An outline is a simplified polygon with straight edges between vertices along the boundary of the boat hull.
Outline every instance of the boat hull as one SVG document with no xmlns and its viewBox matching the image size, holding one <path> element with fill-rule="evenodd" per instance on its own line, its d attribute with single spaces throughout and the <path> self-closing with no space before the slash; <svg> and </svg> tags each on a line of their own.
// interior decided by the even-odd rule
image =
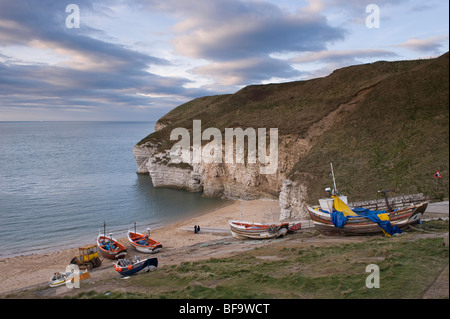
<svg viewBox="0 0 450 319">
<path fill-rule="evenodd" d="M 113 259 L 111 260 L 123 258 L 127 253 L 127 251 L 126 247 L 115 239 L 101 234 L 97 237 L 97 243 L 98 249 L 101 255 L 106 258 L 109 259 Z M 113 244 L 114 245 L 112 250 L 107 248 L 109 247 L 107 246 L 111 243 L 111 239 Z"/>
<path fill-rule="evenodd" d="M 146 236 L 140 233 L 129 231 L 128 232 L 127 237 L 129 242 L 137 251 L 148 254 L 153 254 L 159 252 L 162 248 L 162 244 L 148 237 L 146 238 Z M 147 240 L 148 243 L 144 243 L 141 241 L 146 241 Z"/>
<path fill-rule="evenodd" d="M 70 272 L 65 272 L 61 273 L 61 272 L 51 276 L 49 280 L 49 287 L 53 287 L 51 288 L 58 287 L 64 285 L 68 283 L 74 283 L 74 274 Z M 79 275 L 79 279 L 80 281 L 85 280 L 91 278 L 89 272 L 80 272 Z"/>
<path fill-rule="evenodd" d="M 313 207 L 308 207 L 308 211 L 315 226 L 321 233 L 328 235 L 363 235 L 378 234 L 383 232 L 378 224 L 365 217 L 361 217 L 349 218 L 344 226 L 340 228 L 334 226 L 331 219 L 331 215 Z M 428 204 L 427 201 L 419 204 L 401 209 L 388 213 L 390 222 L 393 227 L 396 226 L 400 229 L 419 223 L 420 220 L 426 209 Z"/>
<path fill-rule="evenodd" d="M 151 270 L 152 268 L 156 268 L 158 265 L 158 259 L 156 258 L 150 258 L 125 266 L 121 266 L 119 262 L 117 262 L 114 266 L 114 268 L 120 275 L 125 276 L 130 276 L 135 274 L 141 271 L 147 272 Z"/>
<path fill-rule="evenodd" d="M 235 221 L 230 220 L 229 223 L 231 232 L 234 237 L 239 239 L 244 238 L 261 239 L 276 238 L 282 236 L 287 233 L 289 227 L 289 223 L 284 223 L 277 225 L 273 224 L 273 225 Z"/>
</svg>

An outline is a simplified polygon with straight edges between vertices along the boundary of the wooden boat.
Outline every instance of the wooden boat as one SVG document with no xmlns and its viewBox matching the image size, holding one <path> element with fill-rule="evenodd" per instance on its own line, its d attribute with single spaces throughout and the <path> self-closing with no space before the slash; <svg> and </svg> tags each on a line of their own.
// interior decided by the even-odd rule
<svg viewBox="0 0 450 319">
<path fill-rule="evenodd" d="M 315 226 L 321 233 L 328 234 L 363 235 L 382 233 L 388 236 L 401 232 L 402 229 L 419 222 L 427 207 L 428 202 L 423 202 L 393 210 L 389 202 L 386 190 L 379 192 L 384 194 L 386 205 L 386 211 L 374 211 L 360 207 L 351 208 L 347 206 L 347 197 L 339 194 L 337 190 L 332 162 L 330 164 L 334 188 L 326 188 L 325 190 L 328 194 L 328 198 L 319 199 L 320 206 L 307 207 L 310 216 Z"/>
<path fill-rule="evenodd" d="M 129 261 L 122 258 L 114 265 L 114 269 L 123 276 L 130 276 L 135 274 L 141 271 L 147 272 L 155 269 L 158 265 L 158 258 L 151 258 L 142 260 L 142 261 L 137 258 L 133 261 Z"/>
<path fill-rule="evenodd" d="M 122 258 L 127 254 L 127 250 L 125 246 L 112 237 L 110 233 L 109 237 L 104 235 L 105 234 L 99 234 L 97 238 L 97 244 L 100 254 L 104 257 L 110 259 L 118 259 Z"/>
<path fill-rule="evenodd" d="M 254 223 L 239 221 L 230 220 L 229 223 L 231 232 L 234 238 L 250 238 L 257 239 L 270 238 L 274 238 L 279 237 L 285 235 L 288 231 L 289 227 L 289 223 L 273 224 L 268 224 Z"/>
<path fill-rule="evenodd" d="M 162 244 L 154 239 L 150 238 L 150 231 L 149 227 L 148 230 L 147 228 L 148 234 L 142 234 L 137 232 L 136 229 L 136 223 L 135 225 L 135 231 L 128 230 L 127 236 L 128 240 L 133 247 L 138 251 L 144 253 L 151 253 L 151 254 L 159 252 L 162 248 Z"/>
<path fill-rule="evenodd" d="M 322 207 L 317 206 L 313 207 L 308 206 L 308 212 L 315 226 L 321 233 L 326 234 L 361 235 L 382 233 L 383 230 L 378 223 L 374 222 L 367 217 L 361 216 L 350 216 L 346 222 L 342 227 L 336 227 L 333 223 L 332 218 L 332 214 L 327 210 Z M 399 230 L 419 222 L 427 207 L 428 202 L 423 202 L 418 204 L 417 204 L 388 212 L 389 211 L 380 211 L 387 215 L 390 223 L 393 227 L 397 226 Z M 352 208 L 356 211 L 358 209 Z"/>
</svg>

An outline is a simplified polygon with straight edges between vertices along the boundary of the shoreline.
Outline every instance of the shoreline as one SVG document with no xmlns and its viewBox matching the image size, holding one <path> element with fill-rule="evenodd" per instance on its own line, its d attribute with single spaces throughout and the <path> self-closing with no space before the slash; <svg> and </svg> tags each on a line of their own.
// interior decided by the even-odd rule
<svg viewBox="0 0 450 319">
<path fill-rule="evenodd" d="M 128 256 L 138 255 L 158 257 L 167 252 L 205 242 L 231 236 L 231 233 L 225 235 L 229 229 L 228 220 L 233 219 L 240 219 L 240 201 L 231 201 L 225 205 L 197 216 L 183 218 L 175 222 L 151 230 L 151 237 L 163 244 L 163 250 L 155 255 L 146 255 L 138 253 L 128 242 L 127 237 L 117 236 L 116 238 L 128 248 Z M 48 283 L 48 278 L 55 272 L 64 271 L 70 260 L 78 254 L 78 247 L 90 243 L 86 242 L 74 247 L 69 248 L 17 256 L 0 259 L 0 291 L 2 295 Z M 247 221 L 269 223 L 274 221 L 274 216 L 279 216 L 280 207 L 278 200 L 261 200 L 242 201 L 242 219 Z M 209 228 L 220 229 L 224 231 L 218 233 L 202 231 L 198 234 L 194 234 L 194 225 L 198 225 L 205 230 Z M 108 267 L 112 269 L 113 261 L 102 258 L 102 265 L 99 270 Z M 171 255 L 173 262 L 177 263 L 177 255 Z M 146 231 L 138 227 L 138 231 Z M 94 238 L 91 243 L 96 243 Z"/>
<path fill-rule="evenodd" d="M 7 254 L 3 255 L 0 254 L 0 265 L 3 260 L 12 258 L 17 257 L 22 257 L 36 255 L 41 255 L 55 253 L 62 250 L 66 250 L 80 247 L 85 245 L 90 242 L 88 238 L 93 237 L 91 236 L 83 235 L 78 241 L 67 244 L 49 245 L 43 248 L 39 248 L 23 252 L 13 253 L 8 252 Z M 157 229 L 164 228 L 176 223 L 196 217 L 205 215 L 227 206 L 233 204 L 234 200 L 225 201 L 219 206 L 205 210 L 200 212 L 192 213 L 187 217 L 180 216 L 176 219 L 172 221 L 166 221 L 154 223 L 151 229 L 152 232 Z M 113 237 L 117 237 L 116 234 L 126 234 L 131 227 L 114 229 L 113 233 Z M 142 224 L 145 226 L 139 227 L 139 225 L 137 230 L 144 231 L 148 228 L 149 224 Z M 94 239 L 101 230 L 99 227 L 99 232 L 95 233 Z M 93 242 L 95 244 L 95 238 Z"/>
</svg>

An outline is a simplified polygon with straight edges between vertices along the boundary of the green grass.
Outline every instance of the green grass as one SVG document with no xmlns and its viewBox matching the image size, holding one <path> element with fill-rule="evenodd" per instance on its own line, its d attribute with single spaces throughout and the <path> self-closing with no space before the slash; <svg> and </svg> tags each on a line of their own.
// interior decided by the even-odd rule
<svg viewBox="0 0 450 319">
<path fill-rule="evenodd" d="M 216 299 L 313 298 L 350 299 L 383 298 L 393 299 L 406 298 L 419 298 L 448 262 L 449 254 L 448 247 L 444 247 L 442 238 L 429 238 L 417 239 L 412 236 L 420 232 L 411 230 L 406 234 L 393 238 L 368 237 L 365 241 L 338 245 L 300 247 L 287 243 L 281 245 L 271 245 L 239 254 L 234 257 L 182 263 L 175 266 L 164 266 L 151 273 L 130 278 L 126 281 L 115 279 L 115 283 L 120 286 L 120 292 L 112 292 L 107 296 L 102 292 L 86 292 L 76 297 L 83 298 L 111 298 L 194 299 L 207 298 Z M 365 270 L 368 264 L 376 264 L 380 270 L 380 288 L 367 288 L 365 283 L 368 275 Z M 448 232 L 448 221 L 425 222 L 417 227 L 429 231 Z"/>
</svg>

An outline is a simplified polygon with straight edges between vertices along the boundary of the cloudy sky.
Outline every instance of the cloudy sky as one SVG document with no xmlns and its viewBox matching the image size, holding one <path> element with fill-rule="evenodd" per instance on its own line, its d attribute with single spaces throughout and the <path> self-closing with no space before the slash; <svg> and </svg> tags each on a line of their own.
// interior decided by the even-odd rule
<svg viewBox="0 0 450 319">
<path fill-rule="evenodd" d="M 156 120 L 176 106 L 200 96 L 237 92 L 243 85 L 304 80 L 327 75 L 339 67 L 382 60 L 389 61 L 435 57 L 449 51 L 449 3 L 445 0 L 416 1 L 408 0 L 145 0 L 52 0 L 0 0 L 0 121 L 18 120 Z M 72 3 L 79 8 L 79 20 L 74 10 L 65 10 Z"/>
</svg>

